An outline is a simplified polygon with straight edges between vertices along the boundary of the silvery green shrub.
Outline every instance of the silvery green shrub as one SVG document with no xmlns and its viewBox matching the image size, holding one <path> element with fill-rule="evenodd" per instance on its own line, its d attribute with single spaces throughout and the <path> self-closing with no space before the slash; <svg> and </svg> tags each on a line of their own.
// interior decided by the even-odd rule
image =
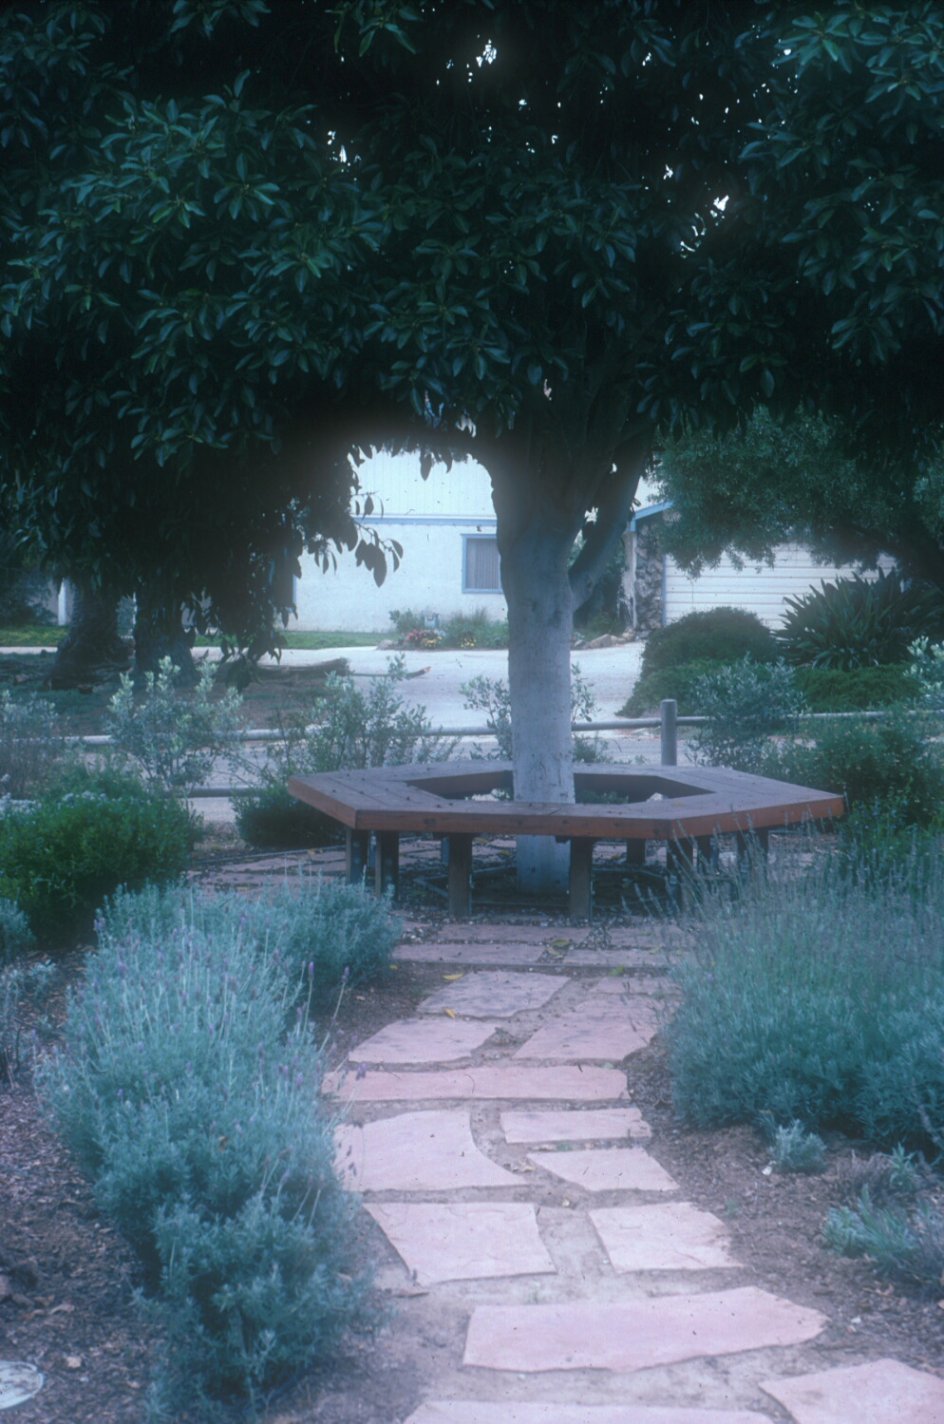
<svg viewBox="0 0 944 1424">
<path fill-rule="evenodd" d="M 30 949 L 35 941 L 25 913 L 13 900 L 0 898 L 0 966 L 10 963 Z"/>
<path fill-rule="evenodd" d="M 0 796 L 10 796 L 16 799 L 37 795 L 59 771 L 72 754 L 70 747 L 61 731 L 55 706 L 49 700 L 30 694 L 15 697 L 7 688 L 0 691 Z"/>
<path fill-rule="evenodd" d="M 206 781 L 215 764 L 235 758 L 234 736 L 241 727 L 241 696 L 232 688 L 218 694 L 214 689 L 214 672 L 208 662 L 203 662 L 196 687 L 189 691 L 177 688 L 172 660 L 164 658 L 156 674 L 146 673 L 143 692 L 135 693 L 130 675 L 123 675 L 106 715 L 105 726 L 114 743 L 114 754 L 118 762 L 134 770 L 151 789 L 183 797 Z"/>
<path fill-rule="evenodd" d="M 296 874 L 254 900 L 236 892 L 209 893 L 189 887 L 150 888 L 134 894 L 119 892 L 104 908 L 97 922 L 99 944 L 128 941 L 158 943 L 195 933 L 211 937 L 236 935 L 286 977 L 293 1005 L 301 998 L 319 1010 L 334 1003 L 342 987 L 355 987 L 370 980 L 388 966 L 399 935 L 399 922 L 390 914 L 388 902 L 366 892 L 365 888 Z"/>
<path fill-rule="evenodd" d="M 97 1200 L 133 1244 L 143 1264 L 148 1309 L 160 1322 L 168 1343 L 162 1391 L 172 1401 L 256 1394 L 327 1353 L 344 1327 L 362 1314 L 366 1283 L 353 1266 L 352 1203 L 333 1175 L 332 1125 L 320 1095 L 323 1060 L 304 1017 L 290 1013 L 296 991 L 272 952 L 228 915 L 202 926 L 196 919 L 183 929 L 171 900 L 148 893 L 140 928 L 126 896 L 89 960 L 84 983 L 70 999 L 62 1049 L 41 1066 L 40 1089 L 68 1145 L 92 1182 Z"/>
</svg>

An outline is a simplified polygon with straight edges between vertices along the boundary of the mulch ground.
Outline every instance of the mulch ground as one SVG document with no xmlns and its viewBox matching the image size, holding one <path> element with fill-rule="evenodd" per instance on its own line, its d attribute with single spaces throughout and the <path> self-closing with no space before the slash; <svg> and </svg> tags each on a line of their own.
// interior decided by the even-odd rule
<svg viewBox="0 0 944 1424">
<path fill-rule="evenodd" d="M 135 1303 L 136 1268 L 128 1249 L 97 1212 L 92 1194 L 40 1112 L 27 1075 L 0 1087 L 0 1359 L 30 1361 L 45 1372 L 46 1387 L 12 1416 L 24 1424 L 141 1424 L 151 1369 L 159 1357 L 161 1340 Z M 769 1154 L 758 1135 L 745 1126 L 709 1132 L 684 1130 L 674 1117 L 664 1048 L 658 1038 L 632 1061 L 632 1095 L 653 1129 L 652 1152 L 680 1184 L 687 1199 L 725 1219 L 736 1255 L 770 1291 L 824 1312 L 832 1323 L 823 1343 L 838 1364 L 863 1354 L 888 1355 L 922 1369 L 944 1370 L 944 1282 L 939 1300 L 879 1281 L 866 1263 L 840 1259 L 822 1244 L 822 1226 L 852 1152 L 867 1155 L 870 1146 L 833 1136 L 829 1141 L 829 1169 L 821 1176 L 793 1176 L 767 1172 Z M 395 1301 L 392 1314 L 377 1336 L 350 1339 L 339 1356 L 284 1388 L 261 1416 L 270 1424 L 390 1424 L 405 1417 L 420 1398 L 416 1360 L 397 1344 Z M 338 1063 L 350 1044 L 411 1013 L 418 999 L 442 982 L 442 967 L 401 964 L 374 987 L 347 996 L 331 1032 L 328 1057 Z M 427 887 L 436 878 L 429 864 L 417 866 L 407 898 L 416 936 L 433 939 L 442 916 Z M 81 980 L 83 951 L 63 958 L 58 995 L 49 1017 L 61 1017 L 65 988 Z M 216 876 L 236 859 L 233 850 L 204 849 L 204 865 Z M 377 1241 L 366 1219 L 361 1249 L 369 1255 Z M 479 921 L 505 917 L 495 905 L 478 913 Z M 501 894 L 500 857 L 496 858 L 495 896 Z M 234 1424 L 246 1416 L 234 1407 L 227 1416 Z"/>
</svg>

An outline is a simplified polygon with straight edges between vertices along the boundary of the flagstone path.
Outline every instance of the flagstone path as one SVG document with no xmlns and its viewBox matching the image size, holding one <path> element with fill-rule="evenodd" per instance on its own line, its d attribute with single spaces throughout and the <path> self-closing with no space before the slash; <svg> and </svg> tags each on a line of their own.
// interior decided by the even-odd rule
<svg viewBox="0 0 944 1424">
<path fill-rule="evenodd" d="M 399 1424 L 944 1424 L 944 1379 L 886 1358 L 826 1369 L 817 1343 L 831 1323 L 821 1313 L 760 1289 L 732 1254 L 724 1222 L 687 1202 L 654 1151 L 649 1128 L 632 1102 L 633 1054 L 645 1046 L 670 1008 L 668 984 L 650 947 L 629 942 L 597 948 L 539 926 L 462 925 L 436 943 L 402 944 L 399 959 L 443 967 L 445 984 L 418 1005 L 415 1016 L 390 1025 L 351 1050 L 347 1066 L 325 1080 L 325 1091 L 347 1107 L 337 1134 L 337 1161 L 345 1183 L 359 1193 L 388 1246 L 378 1283 L 398 1297 L 403 1327 L 423 1334 L 430 1361 L 427 1395 Z"/>
</svg>

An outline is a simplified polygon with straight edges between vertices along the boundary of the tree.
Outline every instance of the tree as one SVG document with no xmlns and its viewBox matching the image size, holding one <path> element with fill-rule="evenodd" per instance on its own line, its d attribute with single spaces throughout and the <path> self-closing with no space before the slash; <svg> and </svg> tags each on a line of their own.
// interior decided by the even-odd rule
<svg viewBox="0 0 944 1424">
<path fill-rule="evenodd" d="M 306 311 L 310 354 L 319 351 L 320 370 L 285 346 L 299 330 L 290 295 L 321 266 L 341 265 L 352 251 L 350 230 L 336 220 L 313 255 L 305 252 L 280 284 L 277 223 L 260 221 L 273 206 L 264 177 L 277 169 L 300 207 L 317 204 L 326 160 L 319 166 L 304 112 L 269 113 L 270 132 L 260 138 L 260 116 L 231 95 L 202 100 L 186 113 L 172 96 L 212 81 L 213 22 L 189 44 L 198 17 L 141 2 L 121 8 L 79 3 L 32 4 L 0 15 L 0 139 L 6 159 L 0 184 L 0 228 L 4 237 L 0 330 L 0 506 L 34 554 L 56 573 L 66 572 L 104 607 L 124 592 L 138 594 L 137 664 L 153 668 L 165 651 L 187 659 L 179 612 L 185 603 L 198 627 L 218 627 L 231 645 L 257 652 L 271 645 L 273 621 L 284 610 L 277 574 L 306 548 L 327 561 L 334 549 L 349 548 L 379 579 L 396 553 L 355 522 L 357 481 L 345 441 L 325 441 L 324 421 L 306 417 L 323 401 L 326 375 L 337 378 L 324 347 L 345 338 L 324 309 Z M 215 221 L 193 230 L 186 181 L 205 183 L 215 164 L 232 183 L 211 207 Z M 216 5 L 219 21 L 251 19 L 256 5 Z M 304 248 L 304 237 L 282 212 L 283 240 Z M 253 155 L 252 200 L 242 198 L 248 154 Z M 351 180 L 337 184 L 338 216 Z M 79 659 L 76 677 L 89 676 L 88 659 Z"/>
<path fill-rule="evenodd" d="M 918 469 L 901 460 L 886 457 L 878 446 L 870 457 L 859 452 L 857 433 L 821 415 L 803 413 L 779 422 L 762 406 L 738 429 L 722 434 L 701 430 L 667 440 L 661 454 L 659 473 L 664 496 L 672 500 L 676 516 L 664 529 L 665 548 L 695 574 L 706 563 L 716 563 L 723 552 L 755 560 L 771 558 L 774 544 L 793 538 L 805 539 L 825 562 L 852 562 L 873 568 L 880 554 L 892 554 L 909 576 L 944 587 L 944 464 L 930 458 Z"/>
<path fill-rule="evenodd" d="M 799 3 L 719 5 L 712 0 L 607 0 L 585 7 L 554 0 L 341 0 L 285 6 L 262 0 L 176 0 L 170 26 L 163 7 L 130 0 L 117 23 L 108 10 L 63 3 L 27 11 L 44 32 L 57 16 L 78 26 L 51 74 L 53 108 L 67 101 L 71 148 L 49 147 L 50 178 L 5 206 L 22 267 L 3 297 L 16 357 L 5 360 L 7 388 L 27 404 L 29 433 L 43 428 L 49 486 L 99 510 L 143 486 L 159 527 L 169 523 L 165 487 L 190 511 L 192 488 L 217 489 L 236 471 L 251 509 L 261 497 L 255 462 L 264 450 L 276 471 L 287 431 L 321 481 L 360 443 L 422 448 L 426 457 L 473 453 L 491 474 L 511 634 L 510 663 L 516 794 L 545 802 L 573 798 L 568 653 L 574 604 L 586 597 L 625 521 L 639 474 L 665 431 L 690 423 L 731 428 L 760 401 L 786 412 L 811 397 L 868 424 L 884 381 L 898 381 L 900 397 L 880 433 L 898 432 L 916 452 L 927 424 L 941 418 L 941 393 L 926 371 L 940 344 L 942 15 L 933 3 L 865 7 L 847 0 L 814 17 Z M 35 330 L 69 341 L 47 396 L 66 433 L 49 435 L 29 395 Z M 23 489 L 41 488 L 32 433 L 13 441 L 6 421 L 1 448 L 15 451 Z M 47 117 L 27 99 L 27 137 Z"/>
</svg>

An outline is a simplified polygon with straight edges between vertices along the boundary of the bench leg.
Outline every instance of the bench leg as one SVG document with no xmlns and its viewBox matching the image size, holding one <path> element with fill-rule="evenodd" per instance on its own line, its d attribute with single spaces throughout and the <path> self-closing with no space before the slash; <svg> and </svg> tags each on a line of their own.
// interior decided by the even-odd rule
<svg viewBox="0 0 944 1424">
<path fill-rule="evenodd" d="M 574 838 L 571 842 L 569 885 L 569 915 L 572 920 L 585 920 L 589 922 L 592 918 L 592 860 L 594 843 L 592 839 Z"/>
<path fill-rule="evenodd" d="M 375 889 L 378 894 L 383 894 L 390 890 L 395 899 L 398 892 L 399 868 L 399 831 L 384 831 L 377 834 L 377 855 L 375 867 Z"/>
<path fill-rule="evenodd" d="M 348 883 L 355 884 L 363 883 L 367 864 L 370 838 L 369 832 L 346 829 L 345 837 L 346 851 L 345 871 Z"/>
<path fill-rule="evenodd" d="M 465 834 L 452 834 L 444 839 L 448 849 L 448 868 L 447 877 L 449 913 L 454 918 L 460 919 L 469 917 L 471 905 L 470 882 L 471 877 L 473 836 Z"/>
<path fill-rule="evenodd" d="M 646 864 L 647 843 L 645 839 L 631 839 L 626 841 L 626 865 L 640 867 Z"/>
<path fill-rule="evenodd" d="M 747 873 L 758 858 L 762 857 L 766 859 L 769 849 L 769 832 L 766 828 L 748 833 L 740 832 L 736 833 L 736 847 L 737 867 L 739 872 Z"/>
<path fill-rule="evenodd" d="M 719 868 L 719 851 L 717 838 L 712 836 L 696 837 L 698 868 L 700 872 L 705 873 L 709 872 L 717 873 Z"/>
</svg>

